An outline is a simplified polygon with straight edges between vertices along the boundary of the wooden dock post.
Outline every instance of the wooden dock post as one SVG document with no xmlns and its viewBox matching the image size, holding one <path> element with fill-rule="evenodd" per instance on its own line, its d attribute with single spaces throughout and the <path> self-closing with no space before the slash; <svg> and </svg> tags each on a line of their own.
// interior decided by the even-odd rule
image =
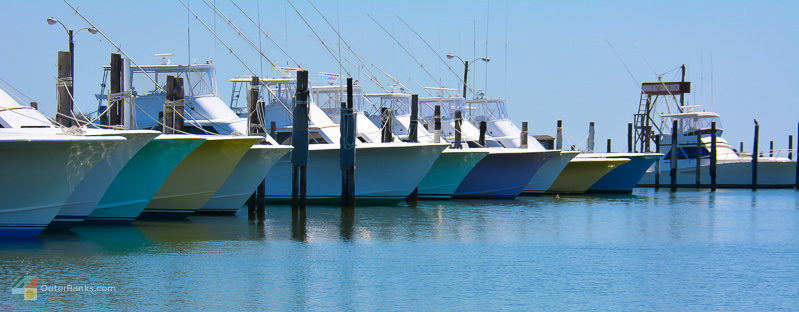
<svg viewBox="0 0 799 312">
<path fill-rule="evenodd" d="M 418 94 L 411 94 L 411 105 L 409 129 L 408 140 L 410 142 L 414 142 L 414 143 L 418 142 L 418 115 L 419 107 L 418 98 Z"/>
<path fill-rule="evenodd" d="M 528 147 L 528 122 L 523 120 L 522 125 L 522 129 L 520 135 L 520 148 L 525 149 L 529 148 Z"/>
<path fill-rule="evenodd" d="M 658 159 L 656 163 L 655 164 L 655 190 L 659 189 L 660 185 L 661 165 L 661 159 Z M 654 136 L 655 146 L 655 151 L 656 153 L 660 153 L 661 138 L 661 135 L 656 135 Z"/>
<path fill-rule="evenodd" d="M 454 134 L 454 139 L 453 148 L 458 149 L 462 148 L 461 147 L 461 142 L 462 138 L 461 135 L 462 113 L 459 109 L 454 112 L 454 127 L 455 125 Z"/>
<path fill-rule="evenodd" d="M 123 89 L 123 61 L 120 54 L 116 53 L 111 53 L 110 72 L 110 76 L 109 78 L 110 82 L 108 98 L 108 125 L 113 126 L 118 126 L 123 125 L 124 116 L 124 101 L 120 95 Z"/>
<path fill-rule="evenodd" d="M 793 159 L 793 135 L 789 135 L 788 150 L 788 159 Z"/>
<path fill-rule="evenodd" d="M 69 127 L 73 125 L 72 117 L 73 103 L 72 99 L 73 91 L 72 78 L 71 74 L 72 70 L 71 57 L 70 52 L 64 51 L 58 51 L 58 71 L 57 94 L 58 98 L 56 120 L 57 123 L 66 127 Z"/>
<path fill-rule="evenodd" d="M 296 72 L 297 78 L 297 83 L 293 113 L 292 136 L 292 143 L 293 149 L 291 153 L 292 167 L 292 203 L 293 208 L 305 208 L 307 201 L 307 172 L 309 136 L 308 125 L 308 102 L 309 98 L 308 77 L 308 72 L 304 70 L 300 70 Z"/>
<path fill-rule="evenodd" d="M 562 120 L 557 120 L 556 135 L 556 149 L 558 150 L 562 150 L 563 148 L 563 144 L 562 146 L 563 141 L 562 132 Z"/>
<path fill-rule="evenodd" d="M 343 206 L 353 206 L 355 203 L 355 169 L 356 147 L 356 122 L 353 110 L 354 97 L 353 96 L 353 78 L 347 78 L 347 93 L 346 102 L 342 102 L 340 115 L 341 119 L 340 134 L 340 165 L 342 177 L 342 182 L 341 197 Z"/>
<path fill-rule="evenodd" d="M 440 143 L 441 139 L 441 109 L 440 105 L 435 105 L 434 110 L 434 143 Z"/>
<path fill-rule="evenodd" d="M 39 102 L 33 101 L 29 103 L 29 106 L 37 110 L 38 110 L 38 103 Z"/>
<path fill-rule="evenodd" d="M 717 183 L 717 146 L 716 148 L 717 141 L 716 122 L 711 122 L 711 141 L 710 162 L 710 166 L 709 170 L 710 176 L 711 191 L 714 192 L 716 191 Z"/>
<path fill-rule="evenodd" d="M 753 145 L 752 160 L 751 164 L 752 168 L 752 190 L 756 190 L 758 182 L 758 161 L 759 155 L 758 151 L 759 141 L 759 124 L 755 118 L 754 123 L 755 123 L 754 132 L 754 140 Z"/>
<path fill-rule="evenodd" d="M 798 189 L 799 189 L 799 151 L 797 154 L 797 161 L 795 175 L 795 188 Z M 797 135 L 798 141 L 799 139 L 799 123 L 797 126 Z M 797 142 L 797 146 L 799 149 L 799 141 Z"/>
<path fill-rule="evenodd" d="M 607 153 L 611 153 L 611 146 L 612 142 L 610 138 L 608 138 L 607 141 L 607 146 L 606 151 Z"/>
<path fill-rule="evenodd" d="M 257 76 L 253 76 L 251 80 L 251 85 L 247 95 L 248 113 L 248 130 L 247 135 L 261 135 L 265 134 L 263 130 L 264 130 L 259 117 L 261 109 L 259 109 L 258 105 L 260 85 L 260 78 Z"/>
<path fill-rule="evenodd" d="M 739 154 L 744 152 L 744 142 L 740 142 L 739 153 Z"/>
<path fill-rule="evenodd" d="M 698 132 L 696 135 L 696 147 L 695 154 L 696 152 L 695 158 L 696 162 L 695 167 L 695 188 L 699 189 L 700 187 L 701 173 L 701 158 L 702 152 L 701 154 L 702 147 L 701 136 Z"/>
<path fill-rule="evenodd" d="M 486 147 L 485 144 L 485 138 L 487 129 L 487 125 L 486 121 L 480 121 L 479 128 L 479 145 L 482 147 Z"/>
<path fill-rule="evenodd" d="M 271 121 L 270 124 L 270 137 L 275 140 L 277 141 L 277 130 L 276 121 Z M 278 144 L 280 143 L 279 141 Z"/>
<path fill-rule="evenodd" d="M 627 126 L 627 151 L 628 153 L 632 153 L 633 151 L 633 125 L 632 123 L 628 123 Z"/>
<path fill-rule="evenodd" d="M 184 89 L 183 78 L 168 75 L 167 77 L 165 102 L 163 112 L 164 120 L 163 133 L 168 134 L 175 134 L 183 131 L 184 125 L 183 115 Z M 113 118 L 109 118 L 109 123 L 111 124 Z"/>
<path fill-rule="evenodd" d="M 587 147 L 588 152 L 594 152 L 595 142 L 595 124 L 592 120 L 592 122 L 589 122 L 589 129 L 588 136 L 586 144 L 586 149 Z"/>
<path fill-rule="evenodd" d="M 670 158 L 670 186 L 671 192 L 677 192 L 677 176 L 678 172 L 677 170 L 679 153 L 678 134 L 679 136 L 678 122 L 677 120 L 673 120 L 671 139 Z"/>
<path fill-rule="evenodd" d="M 381 117 L 382 129 L 381 142 L 385 143 L 392 142 L 393 140 L 392 126 L 393 122 L 393 112 L 391 108 L 385 107 L 381 107 Z"/>
<path fill-rule="evenodd" d="M 772 140 L 770 141 L 769 150 L 769 157 L 774 157 L 774 141 Z"/>
</svg>

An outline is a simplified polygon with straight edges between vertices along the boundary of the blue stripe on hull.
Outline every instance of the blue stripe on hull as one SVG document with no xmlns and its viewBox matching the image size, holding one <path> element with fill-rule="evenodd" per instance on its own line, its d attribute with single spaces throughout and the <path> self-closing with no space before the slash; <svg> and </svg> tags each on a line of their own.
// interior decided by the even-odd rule
<svg viewBox="0 0 799 312">
<path fill-rule="evenodd" d="M 38 236 L 44 229 L 47 225 L 2 225 L 0 228 L 0 237 L 5 238 L 34 238 Z"/>
<path fill-rule="evenodd" d="M 587 192 L 607 193 L 630 193 L 636 186 L 646 172 L 646 170 L 652 166 L 659 158 L 650 156 L 648 157 L 630 157 L 630 161 L 615 168 L 601 178 L 593 185 L 589 188 Z"/>
<path fill-rule="evenodd" d="M 517 197 L 528 184 L 534 175 L 551 156 L 544 154 L 530 154 L 526 153 L 512 154 L 490 154 L 484 158 L 472 169 L 452 196 L 454 198 L 511 199 Z"/>
</svg>

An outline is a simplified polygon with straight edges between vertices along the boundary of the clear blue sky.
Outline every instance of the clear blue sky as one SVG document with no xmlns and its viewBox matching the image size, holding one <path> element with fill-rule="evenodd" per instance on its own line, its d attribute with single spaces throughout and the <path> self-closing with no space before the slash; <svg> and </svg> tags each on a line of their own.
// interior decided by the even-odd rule
<svg viewBox="0 0 799 312">
<path fill-rule="evenodd" d="M 389 29 L 448 87 L 459 88 L 458 82 L 438 58 L 395 17 L 400 15 L 442 53 L 454 53 L 470 59 L 486 55 L 493 61 L 475 66 L 471 78 L 477 89 L 486 89 L 486 69 L 488 96 L 507 98 L 512 120 L 530 122 L 532 133 L 554 133 L 555 120 L 564 119 L 567 144 L 581 144 L 586 135 L 589 120 L 597 123 L 597 145 L 603 150 L 606 138 L 613 138 L 615 151 L 625 148 L 626 127 L 637 107 L 639 89 L 606 41 L 613 45 L 638 82 L 655 80 L 656 75 L 685 63 L 695 92 L 688 96 L 689 104 L 699 104 L 722 115 L 727 139 L 736 146 L 742 140 L 751 148 L 753 117 L 761 121 L 761 141 L 775 140 L 779 148 L 787 146 L 787 134 L 795 134 L 799 110 L 794 92 L 799 84 L 799 1 L 536 1 L 314 1 L 346 38 L 362 56 L 412 86 L 437 84 L 365 15 L 369 13 Z M 46 114 L 53 115 L 55 98 L 56 50 L 67 50 L 66 35 L 60 27 L 48 25 L 44 20 L 52 15 L 74 29 L 87 25 L 60 1 L 11 1 L 3 1 L 0 13 L 3 44 L 0 60 L 0 76 L 40 103 Z M 154 53 L 175 53 L 174 63 L 189 62 L 186 9 L 176 1 L 72 1 L 91 19 L 139 63 L 154 63 Z M 291 8 L 284 1 L 261 1 L 259 20 L 272 37 L 310 72 L 317 83 L 325 81 L 314 73 L 340 71 L 337 62 L 323 49 Z M 102 74 L 100 67 L 108 63 L 113 47 L 100 37 L 83 31 L 76 36 L 76 94 L 80 107 L 87 112 L 96 108 L 95 96 Z M 221 95 L 227 100 L 230 90 L 226 79 L 248 73 L 193 17 L 190 24 L 191 61 L 216 60 Z M 261 72 L 257 53 L 217 18 L 217 31 L 256 71 Z M 293 1 L 337 53 L 337 38 L 304 0 Z M 226 0 L 214 1 L 254 41 L 258 31 Z M 263 50 L 281 64 L 293 64 L 264 38 Z M 211 25 L 214 16 L 201 0 L 188 2 Z M 237 0 L 256 19 L 259 12 L 256 1 Z M 381 91 L 369 83 L 365 72 L 359 76 L 369 91 Z M 263 76 L 277 75 L 264 61 Z M 450 63 L 460 73 L 461 67 L 454 62 Z"/>
</svg>

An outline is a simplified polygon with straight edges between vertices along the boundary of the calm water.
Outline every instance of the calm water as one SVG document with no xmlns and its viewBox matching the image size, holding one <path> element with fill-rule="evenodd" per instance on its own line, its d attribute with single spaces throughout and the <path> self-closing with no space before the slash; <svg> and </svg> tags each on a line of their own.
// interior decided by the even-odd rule
<svg viewBox="0 0 799 312">
<path fill-rule="evenodd" d="M 35 241 L 0 243 L 0 310 L 111 309 L 222 309 L 259 310 L 504 310 L 608 310 L 706 310 L 735 311 L 799 310 L 799 192 L 788 190 L 724 190 L 714 193 L 688 191 L 672 194 L 665 191 L 641 190 L 630 196 L 525 197 L 511 201 L 423 201 L 414 206 L 358 208 L 353 212 L 333 207 L 308 207 L 305 222 L 293 222 L 289 206 L 269 206 L 262 223 L 249 220 L 245 210 L 236 217 L 193 217 L 183 222 L 140 222 L 130 226 L 76 228 L 71 235 L 46 235 Z M 11 295 L 12 278 L 25 275 L 38 275 L 40 285 L 115 286 L 114 292 L 38 292 L 38 301 L 23 301 L 21 295 Z"/>
</svg>

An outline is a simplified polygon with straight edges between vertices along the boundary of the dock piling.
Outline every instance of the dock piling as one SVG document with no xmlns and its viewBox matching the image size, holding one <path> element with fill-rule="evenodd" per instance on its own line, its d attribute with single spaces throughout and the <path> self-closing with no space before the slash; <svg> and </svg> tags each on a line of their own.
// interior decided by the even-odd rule
<svg viewBox="0 0 799 312">
<path fill-rule="evenodd" d="M 70 52 L 64 51 L 58 51 L 58 71 L 57 94 L 58 100 L 57 107 L 56 122 L 61 125 L 69 127 L 73 124 L 72 119 L 72 114 L 73 104 L 71 95 L 73 94 L 72 76 L 71 74 L 72 70 L 71 57 Z"/>
<path fill-rule="evenodd" d="M 770 141 L 769 150 L 769 157 L 774 157 L 774 141 L 772 140 Z"/>
<path fill-rule="evenodd" d="M 461 147 L 461 143 L 462 139 L 461 134 L 462 116 L 462 113 L 459 109 L 454 112 L 454 124 L 455 128 L 454 133 L 454 141 L 453 148 L 458 149 L 462 148 Z"/>
<path fill-rule="evenodd" d="M 528 122 L 523 120 L 522 125 L 522 129 L 520 135 L 520 148 L 524 149 L 528 148 Z"/>
<path fill-rule="evenodd" d="M 411 110 L 409 128 L 410 126 L 408 137 L 408 141 L 414 143 L 418 142 L 418 113 L 419 109 L 418 98 L 418 94 L 411 94 Z"/>
<path fill-rule="evenodd" d="M 485 144 L 485 138 L 487 129 L 487 125 L 486 121 L 480 121 L 479 128 L 479 145 L 482 147 L 486 147 Z"/>
<path fill-rule="evenodd" d="M 264 134 L 263 127 L 261 124 L 261 121 L 259 117 L 259 109 L 258 105 L 260 84 L 260 78 L 257 76 L 253 76 L 251 82 L 251 86 L 248 92 L 247 96 L 248 112 L 248 131 L 247 135 L 255 135 Z"/>
<path fill-rule="evenodd" d="M 586 147 L 589 153 L 594 151 L 595 144 L 595 123 L 592 121 L 593 122 L 589 122 L 589 129 L 588 136 L 586 144 Z"/>
<path fill-rule="evenodd" d="M 795 175 L 795 188 L 798 189 L 799 189 L 799 152 L 797 155 L 797 161 Z M 799 123 L 797 126 L 797 137 L 799 140 Z M 799 147 L 799 142 L 797 142 L 797 147 Z"/>
<path fill-rule="evenodd" d="M 670 160 L 670 188 L 671 192 L 677 192 L 677 172 L 679 148 L 678 141 L 678 120 L 673 120 L 671 137 Z"/>
<path fill-rule="evenodd" d="M 633 151 L 633 125 L 632 123 L 628 123 L 627 126 L 627 151 L 628 153 L 632 153 Z"/>
<path fill-rule="evenodd" d="M 716 191 L 717 165 L 717 146 L 716 148 L 717 141 L 716 122 L 711 122 L 711 140 L 710 163 L 710 169 L 709 167 L 710 179 L 711 191 L 714 192 Z"/>
<path fill-rule="evenodd" d="M 696 141 L 695 160 L 696 161 L 695 168 L 695 188 L 699 189 L 700 187 L 701 173 L 701 158 L 702 154 L 701 152 L 702 148 L 701 135 L 697 133 L 696 137 Z"/>
<path fill-rule="evenodd" d="M 381 115 L 382 129 L 381 142 L 386 143 L 393 141 L 392 126 L 393 120 L 393 109 L 386 107 L 381 107 Z"/>
<path fill-rule="evenodd" d="M 123 61 L 120 53 L 111 53 L 110 72 L 110 76 L 109 78 L 110 82 L 108 98 L 108 125 L 113 126 L 123 125 L 124 116 L 123 118 L 124 109 L 121 94 L 123 90 Z"/>
<path fill-rule="evenodd" d="M 563 141 L 562 132 L 562 120 L 557 120 L 556 137 L 556 149 L 558 150 L 562 150 L 563 144 L 562 146 Z"/>
<path fill-rule="evenodd" d="M 34 101 L 33 101 L 29 103 L 29 106 L 33 108 L 34 109 L 38 110 L 38 102 Z"/>
<path fill-rule="evenodd" d="M 611 153 L 611 146 L 612 142 L 610 138 L 608 138 L 607 141 L 607 146 L 606 151 L 607 153 Z"/>
<path fill-rule="evenodd" d="M 175 134 L 183 130 L 184 126 L 183 113 L 184 91 L 183 78 L 176 77 L 169 75 L 171 76 L 167 76 L 166 90 L 166 99 L 163 110 L 164 114 L 164 120 L 163 133 L 168 134 Z M 109 117 L 109 123 L 111 123 L 113 119 Z"/>
<path fill-rule="evenodd" d="M 752 190 L 756 190 L 758 182 L 758 161 L 759 131 L 759 124 L 755 118 L 754 123 L 755 123 L 754 130 L 754 138 L 752 156 L 752 161 L 751 165 L 752 169 Z"/>
<path fill-rule="evenodd" d="M 277 130 L 276 121 L 270 121 L 270 137 L 271 137 L 275 140 L 277 140 Z"/>
<path fill-rule="evenodd" d="M 293 113 L 292 138 L 292 143 L 293 149 L 291 153 L 292 165 L 292 203 L 293 208 L 301 208 L 303 211 L 307 201 L 307 172 L 309 136 L 308 125 L 308 99 L 309 95 L 308 80 L 308 72 L 304 70 L 300 70 L 296 72 L 297 78 L 297 83 Z"/>
<path fill-rule="evenodd" d="M 347 78 L 347 95 L 346 102 L 342 102 L 340 117 L 341 117 L 340 138 L 340 165 L 342 177 L 342 184 L 341 197 L 343 206 L 353 206 L 355 202 L 355 163 L 356 151 L 355 147 L 356 143 L 356 122 L 353 110 L 354 97 L 353 96 L 353 78 Z"/>
<path fill-rule="evenodd" d="M 788 138 L 789 138 L 788 147 L 788 159 L 792 159 L 793 153 L 793 135 L 789 135 Z"/>
<path fill-rule="evenodd" d="M 660 185 L 661 165 L 661 161 L 659 158 L 658 160 L 655 164 L 655 190 L 659 189 Z M 660 153 L 661 137 L 661 135 L 657 135 L 653 136 L 655 143 L 655 151 L 656 153 Z"/>
<path fill-rule="evenodd" d="M 440 105 L 435 105 L 434 110 L 434 143 L 440 143 L 441 137 L 441 109 Z"/>
</svg>

